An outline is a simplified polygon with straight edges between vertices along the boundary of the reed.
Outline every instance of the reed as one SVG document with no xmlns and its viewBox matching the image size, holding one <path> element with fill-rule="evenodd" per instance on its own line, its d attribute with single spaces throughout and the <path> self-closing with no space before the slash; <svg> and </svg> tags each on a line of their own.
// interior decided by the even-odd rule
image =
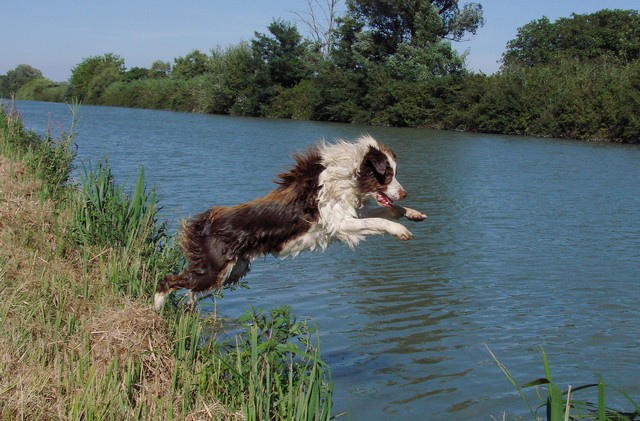
<svg viewBox="0 0 640 421">
<path fill-rule="evenodd" d="M 155 288 L 154 280 L 166 273 L 176 270 L 180 263 L 179 253 L 171 240 L 166 223 L 158 223 L 159 208 L 154 190 L 149 191 L 146 186 L 144 168 L 141 167 L 133 190 L 127 190 L 125 185 L 120 186 L 115 181 L 107 159 L 94 167 L 83 165 L 78 188 L 71 207 L 73 214 L 68 240 L 76 247 L 106 250 L 112 258 L 108 260 L 107 271 L 112 284 L 130 296 L 148 298 Z"/>
<path fill-rule="evenodd" d="M 142 168 L 132 190 L 116 183 L 106 161 L 94 167 L 84 167 L 77 185 L 70 180 L 72 158 L 76 154 L 71 142 L 46 140 L 24 130 L 18 113 L 4 106 L 0 114 L 0 297 L 0 419 L 111 419 L 118 420 L 213 419 L 228 420 L 287 419 L 328 420 L 331 408 L 332 386 L 329 368 L 321 360 L 316 333 L 284 307 L 267 312 L 252 310 L 242 319 L 240 331 L 229 341 L 216 340 L 225 323 L 218 319 L 184 311 L 181 305 L 168 305 L 160 316 L 151 309 L 150 300 L 157 280 L 168 271 L 181 267 L 182 262 L 165 225 L 157 223 L 159 209 L 154 192 L 147 189 Z"/>
<path fill-rule="evenodd" d="M 305 321 L 298 321 L 291 313 L 289 307 L 278 307 L 268 314 L 251 308 L 240 320 L 246 328 L 245 332 L 237 337 L 235 344 L 222 344 L 221 353 L 230 357 L 221 359 L 223 361 L 236 360 L 235 367 L 227 366 L 227 387 L 237 390 L 230 396 L 241 396 L 240 390 L 245 389 L 250 393 L 242 400 L 243 412 L 249 421 L 263 419 L 265 414 L 278 414 L 271 408 L 278 408 L 281 412 L 277 419 L 316 420 L 329 420 L 333 385 L 330 376 L 330 370 L 321 360 L 319 347 L 311 341 L 313 331 Z M 288 373 L 284 377 L 278 373 Z"/>
<path fill-rule="evenodd" d="M 495 362 L 516 390 L 525 403 L 531 415 L 533 420 L 561 421 L 574 420 L 613 421 L 633 421 L 640 418 L 640 407 L 630 396 L 620 389 L 606 383 L 602 377 L 598 375 L 596 382 L 575 387 L 569 386 L 563 390 L 558 384 L 553 381 L 548 357 L 544 350 L 540 350 L 543 367 L 545 376 L 520 385 L 506 367 L 487 346 L 488 351 Z M 627 412 L 607 407 L 606 397 L 608 392 L 617 392 L 628 401 L 633 410 Z M 531 403 L 527 397 L 525 389 L 536 388 L 538 403 Z M 588 396 L 583 395 L 596 391 Z M 544 417 L 539 414 L 542 410 Z M 592 397 L 596 398 L 594 403 Z"/>
</svg>

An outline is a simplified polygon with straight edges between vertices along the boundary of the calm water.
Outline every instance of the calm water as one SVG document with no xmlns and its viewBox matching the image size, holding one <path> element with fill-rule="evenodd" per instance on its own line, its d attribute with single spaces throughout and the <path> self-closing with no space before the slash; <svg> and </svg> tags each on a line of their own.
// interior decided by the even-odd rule
<svg viewBox="0 0 640 421">
<path fill-rule="evenodd" d="M 430 215 L 424 223 L 407 223 L 415 236 L 411 242 L 399 242 L 390 237 L 371 237 L 354 252 L 339 244 L 322 254 L 309 253 L 283 262 L 270 257 L 256 261 L 247 280 L 252 288 L 230 292 L 216 304 L 219 315 L 237 318 L 251 305 L 269 309 L 282 304 L 290 305 L 298 316 L 313 319 L 319 327 L 323 357 L 332 367 L 336 391 L 336 412 L 350 410 L 352 420 L 414 419 L 419 420 L 477 419 L 528 414 L 523 402 L 492 360 L 484 345 L 488 345 L 522 384 L 544 375 L 539 352 L 540 346 L 548 353 L 557 384 L 576 386 L 594 381 L 596 372 L 640 401 L 638 366 L 640 359 L 640 147 L 567 141 L 304 122 L 254 119 L 82 106 L 78 131 L 79 160 L 95 162 L 107 155 L 118 180 L 132 183 L 140 166 L 144 165 L 149 183 L 157 188 L 164 215 L 171 223 L 217 204 L 237 204 L 272 190 L 274 175 L 292 162 L 289 154 L 321 139 L 350 138 L 368 132 L 391 146 L 399 157 L 399 179 L 410 194 L 405 203 Z M 50 123 L 57 134 L 60 124 L 69 129 L 70 115 L 67 105 L 18 101 L 28 127 L 41 132 Z M 613 395 L 607 397 L 612 405 L 629 409 L 624 400 Z"/>
</svg>

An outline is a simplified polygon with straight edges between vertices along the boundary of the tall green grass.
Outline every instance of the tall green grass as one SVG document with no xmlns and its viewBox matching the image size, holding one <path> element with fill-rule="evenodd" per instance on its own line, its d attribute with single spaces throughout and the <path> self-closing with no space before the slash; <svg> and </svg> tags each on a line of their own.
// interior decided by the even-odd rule
<svg viewBox="0 0 640 421">
<path fill-rule="evenodd" d="M 541 356 L 545 376 L 520 385 L 505 365 L 501 363 L 495 354 L 487 347 L 489 353 L 523 400 L 529 411 L 533 420 L 561 421 L 576 420 L 611 421 L 634 421 L 640 419 L 640 406 L 625 392 L 611 385 L 607 384 L 601 376 L 597 376 L 597 382 L 574 387 L 570 386 L 563 390 L 558 384 L 553 381 L 549 361 L 546 353 L 541 349 Z M 612 391 L 618 393 L 628 401 L 633 410 L 625 412 L 607 407 L 606 395 Z M 524 389 L 536 388 L 537 403 L 531 403 Z M 595 393 L 596 401 L 583 396 L 591 391 Z M 540 413 L 544 413 L 544 419 Z"/>
<path fill-rule="evenodd" d="M 263 419 L 264 414 L 277 414 L 284 419 L 307 420 L 329 420 L 333 387 L 328 366 L 321 361 L 317 335 L 315 345 L 311 339 L 312 332 L 306 322 L 297 321 L 288 307 L 278 307 L 267 314 L 252 308 L 240 320 L 246 328 L 245 333 L 237 337 L 235 344 L 221 346 L 222 352 L 230 357 L 223 360 L 236 360 L 235 367 L 228 367 L 228 378 L 235 381 L 227 383 L 235 396 L 243 395 L 242 389 L 248 390 L 248 395 L 242 402 L 243 412 L 249 421 Z M 284 377 L 277 373 L 287 373 Z"/>
<path fill-rule="evenodd" d="M 146 243 L 157 243 L 161 238 L 166 237 L 166 231 L 163 226 L 157 226 L 157 217 L 158 211 L 155 191 L 147 192 L 143 167 L 141 168 L 137 178 L 134 190 L 128 192 L 125 186 L 116 184 L 107 160 L 99 162 L 95 168 L 83 165 L 83 172 L 80 177 L 80 183 L 75 210 L 75 225 L 73 235 L 78 242 L 90 245 L 100 244 L 112 247 L 121 247 L 128 250 Z"/>
<path fill-rule="evenodd" d="M 150 297 L 155 287 L 155 280 L 172 271 L 176 270 L 180 264 L 179 252 L 174 245 L 165 223 L 159 223 L 159 208 L 154 189 L 148 190 L 143 166 L 139 171 L 134 188 L 129 191 L 125 185 L 118 185 L 115 181 L 107 159 L 93 167 L 83 164 L 78 188 L 73 201 L 73 219 L 69 236 L 70 241 L 79 246 L 102 248 L 119 256 L 111 261 L 108 272 L 112 282 L 120 290 L 133 297 Z"/>
<path fill-rule="evenodd" d="M 321 360 L 318 338 L 308 326 L 307 322 L 298 322 L 288 307 L 282 306 L 267 313 L 250 308 L 241 320 L 241 331 L 232 339 L 220 342 L 211 340 L 211 333 L 196 314 L 178 312 L 169 314 L 174 331 L 177 366 L 172 379 L 172 389 L 177 391 L 186 389 L 190 391 L 182 403 L 186 408 L 193 404 L 201 394 L 213 394 L 222 405 L 229 408 L 237 408 L 246 420 L 330 420 L 331 414 L 333 387 L 329 367 Z M 193 373 L 189 377 L 183 373 Z"/>
<path fill-rule="evenodd" d="M 46 196 L 58 199 L 62 198 L 63 190 L 70 180 L 76 155 L 75 130 L 77 121 L 78 102 L 69 106 L 72 113 L 72 118 L 69 132 L 61 131 L 59 139 L 55 137 L 51 123 L 43 136 L 29 130 L 25 130 L 20 114 L 12 103 L 0 103 L 0 130 L 3 140 L 0 145 L 0 153 L 8 158 L 21 160 L 27 164 L 30 170 L 36 174 L 43 182 L 43 192 Z"/>
</svg>

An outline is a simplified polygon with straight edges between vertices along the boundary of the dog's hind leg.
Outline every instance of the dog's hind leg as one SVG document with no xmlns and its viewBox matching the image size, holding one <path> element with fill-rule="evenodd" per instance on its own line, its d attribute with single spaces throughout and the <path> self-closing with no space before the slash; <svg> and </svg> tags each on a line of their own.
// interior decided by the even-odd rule
<svg viewBox="0 0 640 421">
<path fill-rule="evenodd" d="M 227 269 L 226 265 L 222 272 L 218 272 L 212 268 L 208 268 L 208 270 L 196 269 L 192 267 L 188 267 L 179 274 L 168 274 L 158 284 L 154 298 L 154 307 L 156 311 L 160 311 L 168 295 L 172 292 L 179 289 L 187 289 L 188 306 L 191 310 L 195 307 L 196 299 L 195 294 L 213 288 L 217 288 L 219 275 L 226 271 L 230 272 L 231 268 Z"/>
<path fill-rule="evenodd" d="M 188 306 L 192 309 L 195 307 L 196 299 L 195 293 L 219 289 L 228 284 L 237 283 L 241 278 L 247 274 L 250 269 L 250 259 L 243 256 L 227 260 L 220 265 L 212 265 L 205 268 L 200 268 L 188 267 L 179 274 L 170 274 L 165 276 L 159 283 L 154 298 L 154 308 L 159 312 L 167 296 L 174 290 L 185 288 L 189 290 L 187 294 L 189 299 Z"/>
<path fill-rule="evenodd" d="M 202 295 L 194 290 L 189 290 L 186 294 L 188 298 L 187 302 L 187 306 L 190 310 L 194 310 L 197 303 L 204 298 L 211 296 L 212 298 L 214 293 L 226 285 L 237 283 L 239 279 L 246 275 L 249 270 L 250 265 L 250 261 L 240 258 L 235 261 L 231 260 L 228 263 L 216 278 L 216 284 L 211 288 L 214 292 L 202 292 Z"/>
<path fill-rule="evenodd" d="M 154 307 L 156 311 L 160 311 L 167 296 L 173 291 L 180 288 L 184 285 L 186 280 L 184 279 L 186 270 L 178 274 L 169 274 L 164 277 L 159 283 L 157 287 L 156 292 L 154 296 Z"/>
<path fill-rule="evenodd" d="M 179 274 L 170 274 L 165 276 L 158 285 L 154 298 L 154 308 L 159 312 L 166 298 L 172 291 L 185 288 L 189 290 L 188 294 L 188 306 L 192 309 L 195 307 L 196 301 L 195 293 L 207 291 L 213 289 L 220 289 L 223 285 L 234 282 L 243 276 L 248 272 L 249 265 L 249 261 L 244 259 L 227 260 L 221 268 L 209 267 L 204 270 L 198 270 L 188 267 Z"/>
<path fill-rule="evenodd" d="M 236 283 L 249 272 L 250 268 L 250 260 L 243 258 L 238 258 L 229 274 L 228 278 L 224 281 L 222 285 L 228 285 Z"/>
</svg>

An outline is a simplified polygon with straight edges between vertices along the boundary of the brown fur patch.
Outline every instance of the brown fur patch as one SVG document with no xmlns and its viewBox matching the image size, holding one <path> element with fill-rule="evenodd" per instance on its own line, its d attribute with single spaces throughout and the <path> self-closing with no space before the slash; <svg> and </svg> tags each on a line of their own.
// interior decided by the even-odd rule
<svg viewBox="0 0 640 421">
<path fill-rule="evenodd" d="M 357 174 L 357 188 L 361 194 L 365 194 L 380 191 L 393 180 L 393 171 L 389 163 L 387 156 L 380 150 L 373 147 L 370 147 L 361 164 Z"/>
<path fill-rule="evenodd" d="M 164 293 L 181 288 L 187 288 L 195 292 L 199 292 L 221 287 L 225 283 L 235 282 L 249 271 L 250 262 L 255 256 L 280 252 L 285 243 L 307 232 L 311 224 L 319 218 L 317 199 L 319 188 L 319 175 L 324 170 L 318 148 L 309 148 L 306 152 L 293 155 L 296 162 L 291 169 L 278 175 L 277 188 L 263 197 L 239 205 L 228 207 L 213 207 L 184 224 L 180 242 L 188 264 L 185 270 L 176 275 L 167 275 L 158 285 L 157 292 Z"/>
</svg>

